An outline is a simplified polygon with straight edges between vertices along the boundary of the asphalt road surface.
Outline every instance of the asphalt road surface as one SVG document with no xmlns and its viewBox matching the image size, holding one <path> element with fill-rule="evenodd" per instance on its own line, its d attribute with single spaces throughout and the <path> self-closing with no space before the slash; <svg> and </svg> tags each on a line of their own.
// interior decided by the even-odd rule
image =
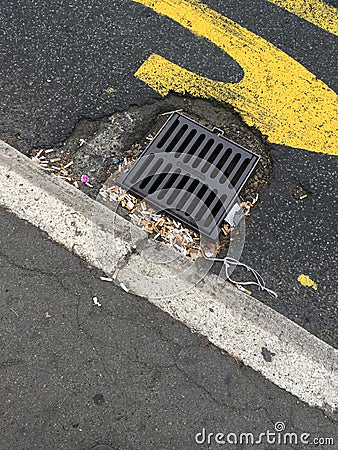
<svg viewBox="0 0 338 450">
<path fill-rule="evenodd" d="M 243 77 L 243 70 L 237 62 L 219 48 L 205 39 L 196 36 L 182 26 L 142 5 L 129 0 L 107 1 L 84 0 L 80 2 L 59 1 L 57 5 L 43 0 L 32 2 L 7 0 L 1 2 L 0 19 L 0 137 L 27 154 L 35 147 L 52 145 L 66 138 L 80 119 L 102 117 L 135 104 L 143 104 L 161 96 L 133 75 L 141 65 L 154 52 L 189 70 L 216 80 L 234 83 Z M 245 250 L 241 260 L 256 268 L 264 277 L 268 285 L 280 294 L 276 301 L 261 295 L 262 300 L 332 345 L 337 345 L 336 269 L 337 205 L 337 157 L 323 153 L 318 153 L 272 144 L 274 167 L 273 177 L 248 225 Z M 207 5 L 273 44 L 297 61 L 336 92 L 338 87 L 336 48 L 338 37 L 272 4 L 261 0 L 220 2 L 215 0 L 206 0 Z M 297 279 L 300 274 L 309 275 L 318 285 L 318 291 L 300 285 Z M 304 189 L 308 196 L 303 200 L 296 199 L 294 194 Z"/>
</svg>

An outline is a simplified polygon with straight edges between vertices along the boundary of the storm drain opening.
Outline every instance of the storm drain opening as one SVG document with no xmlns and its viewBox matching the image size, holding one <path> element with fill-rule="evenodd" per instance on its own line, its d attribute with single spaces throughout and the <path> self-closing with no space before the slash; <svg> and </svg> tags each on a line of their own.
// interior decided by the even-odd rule
<svg viewBox="0 0 338 450">
<path fill-rule="evenodd" d="M 236 199 L 258 163 L 260 157 L 247 149 L 224 137 L 222 131 L 216 128 L 210 129 L 198 123 L 192 119 L 178 112 L 174 112 L 160 129 L 130 169 L 119 176 L 116 183 L 130 194 L 148 201 L 158 210 L 170 216 L 204 236 L 213 240 L 218 238 L 224 219 L 232 227 L 238 224 L 244 214 Z"/>
<path fill-rule="evenodd" d="M 228 279 L 239 289 L 250 294 L 245 286 L 251 283 L 265 290 L 263 279 L 252 269 L 252 276 L 256 281 L 243 283 L 230 278 L 231 267 L 242 267 L 246 274 L 248 267 L 239 262 L 245 235 L 245 221 L 241 218 L 249 219 L 251 212 L 259 200 L 260 193 L 268 186 L 272 170 L 272 162 L 268 144 L 259 131 L 244 124 L 239 115 L 226 105 L 208 100 L 171 95 L 150 104 L 135 106 L 94 122 L 86 118 L 78 124 L 67 140 L 49 148 L 37 148 L 32 150 L 32 159 L 41 169 L 58 176 L 111 210 L 131 223 L 128 239 L 135 243 L 134 252 L 141 253 L 155 249 L 155 260 L 143 267 L 146 278 L 163 266 L 163 260 L 158 259 L 164 250 L 163 244 L 185 257 L 184 261 L 188 268 L 195 265 L 201 268 L 213 260 L 212 272 Z M 139 231 L 150 239 L 133 240 Z M 109 280 L 116 280 L 120 262 Z M 95 214 L 101 215 L 101 206 Z M 165 265 L 171 263 L 165 259 Z M 126 261 L 120 261 L 123 267 Z"/>
</svg>

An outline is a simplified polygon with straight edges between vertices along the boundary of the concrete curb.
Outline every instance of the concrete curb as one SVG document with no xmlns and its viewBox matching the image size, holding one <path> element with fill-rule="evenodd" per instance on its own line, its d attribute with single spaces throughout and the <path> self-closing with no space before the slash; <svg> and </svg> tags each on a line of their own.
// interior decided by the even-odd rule
<svg viewBox="0 0 338 450">
<path fill-rule="evenodd" d="M 243 294 L 228 283 L 220 285 L 215 276 L 209 274 L 188 292 L 174 297 L 149 299 L 154 304 L 195 331 L 204 335 L 214 344 L 263 374 L 266 378 L 295 395 L 310 405 L 319 407 L 330 415 L 337 412 L 338 398 L 337 383 L 338 351 L 309 333 L 285 317 L 253 298 Z M 109 275 L 123 258 L 128 262 L 119 272 L 119 281 L 128 286 L 132 282 L 134 287 L 138 284 L 141 291 L 147 282 L 134 275 L 141 273 L 144 263 L 141 256 L 133 253 L 133 245 L 124 237 L 129 235 L 131 225 L 104 206 L 94 201 L 59 178 L 49 174 L 38 167 L 29 159 L 10 146 L 0 141 L 0 205 L 48 233 L 51 238 Z M 274 354 L 269 362 L 264 359 L 262 353 L 263 346 Z M 145 236 L 138 230 L 134 235 L 134 245 Z"/>
</svg>

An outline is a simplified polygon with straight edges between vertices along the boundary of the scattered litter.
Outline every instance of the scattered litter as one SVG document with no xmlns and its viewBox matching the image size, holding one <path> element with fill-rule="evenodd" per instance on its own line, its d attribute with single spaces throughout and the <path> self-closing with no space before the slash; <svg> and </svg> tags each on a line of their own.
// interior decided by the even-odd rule
<svg viewBox="0 0 338 450">
<path fill-rule="evenodd" d="M 223 258 L 206 258 L 211 260 L 224 263 L 226 279 L 236 286 L 238 289 L 243 290 L 239 286 L 244 287 L 242 286 L 249 285 L 255 285 L 261 290 L 268 292 L 272 297 L 276 298 L 278 297 L 277 293 L 270 289 L 266 287 L 265 282 L 261 275 L 254 269 L 243 263 L 231 257 L 227 257 Z M 254 281 L 241 281 L 233 280 L 230 276 L 228 272 L 231 265 L 242 267 L 246 269 L 247 271 L 251 272 L 255 279 Z M 206 257 L 205 253 L 203 256 Z"/>
<path fill-rule="evenodd" d="M 252 294 L 253 293 L 242 286 L 238 284 L 235 284 L 235 287 L 246 294 L 251 296 Z"/>
<path fill-rule="evenodd" d="M 102 304 L 99 302 L 97 297 L 93 297 L 93 303 L 95 306 L 102 307 Z"/>
<path fill-rule="evenodd" d="M 300 182 L 299 181 L 297 187 L 296 185 L 293 191 L 293 197 L 297 200 L 302 200 L 308 197 L 312 193 L 309 187 Z"/>
<path fill-rule="evenodd" d="M 178 112 L 182 112 L 183 111 L 182 109 L 178 109 L 178 110 L 171 111 L 160 114 L 160 116 L 164 116 L 176 113 Z"/>
<path fill-rule="evenodd" d="M 117 277 L 120 270 L 119 268 L 116 268 L 113 274 L 112 278 L 115 280 Z"/>
<path fill-rule="evenodd" d="M 215 243 L 209 243 L 205 244 L 201 244 L 201 247 L 202 251 L 207 258 L 212 258 L 217 256 L 218 250 L 218 249 Z"/>
<path fill-rule="evenodd" d="M 201 246 L 199 233 L 186 227 L 176 219 L 174 220 L 162 213 L 157 213 L 143 201 L 142 201 L 126 191 L 121 186 L 113 185 L 108 187 L 105 185 L 100 189 L 99 194 L 105 202 L 107 201 L 115 203 L 127 210 L 132 223 L 142 228 L 156 240 L 160 239 L 164 243 L 169 245 L 191 260 L 195 260 L 201 256 Z M 225 239 L 221 239 L 221 243 L 216 246 L 216 244 L 208 244 L 209 248 L 203 250 L 206 256 L 210 258 L 215 256 L 221 252 L 225 245 Z M 249 201 L 239 203 L 245 217 L 249 216 L 253 203 Z M 222 229 L 223 238 L 229 237 L 233 229 L 228 223 L 224 222 Z M 127 169 L 133 161 L 125 158 L 117 169 L 119 173 Z"/>
<path fill-rule="evenodd" d="M 120 283 L 120 286 L 124 291 L 129 292 L 129 289 L 123 284 L 125 283 Z"/>
<path fill-rule="evenodd" d="M 15 311 L 11 308 L 9 308 L 11 312 L 13 312 L 18 318 L 19 316 L 16 311 Z"/>
<path fill-rule="evenodd" d="M 48 311 L 46 312 L 45 313 L 45 318 L 51 318 L 52 317 L 49 313 Z"/>
<path fill-rule="evenodd" d="M 81 178 L 81 182 L 85 184 L 87 184 L 89 182 L 89 178 L 88 175 L 82 175 Z"/>
<path fill-rule="evenodd" d="M 229 352 L 229 355 L 234 359 L 237 364 L 241 364 L 241 362 L 237 356 L 232 352 Z M 222 353 L 224 352 L 221 353 L 226 354 L 226 352 Z"/>
<path fill-rule="evenodd" d="M 113 281 L 113 278 L 111 278 L 100 276 L 100 278 L 102 281 L 111 282 Z"/>
<path fill-rule="evenodd" d="M 302 285 L 306 287 L 311 287 L 315 290 L 317 291 L 318 290 L 318 286 L 309 276 L 302 274 L 296 280 Z"/>
<path fill-rule="evenodd" d="M 36 164 L 42 169 L 55 175 L 70 183 L 77 188 L 79 188 L 80 177 L 73 171 L 72 167 L 74 163 L 73 161 L 69 161 L 65 155 L 61 157 L 51 157 L 50 153 L 54 153 L 57 151 L 53 149 L 42 149 L 34 151 L 31 160 Z M 90 186 L 88 182 L 86 186 Z"/>
<path fill-rule="evenodd" d="M 252 201 L 252 203 L 251 201 L 252 205 L 255 205 L 257 202 L 259 198 L 259 194 L 257 193 L 255 197 Z"/>
<path fill-rule="evenodd" d="M 118 186 L 114 185 L 108 188 L 104 186 L 99 193 L 101 197 L 110 201 L 118 204 L 127 210 L 132 223 L 139 226 L 146 231 L 156 239 L 160 238 L 165 243 L 169 244 L 179 252 L 191 259 L 195 259 L 200 256 L 199 235 L 194 231 L 187 228 L 177 220 L 173 220 L 162 213 L 157 213 L 151 208 L 147 206 L 146 202 L 141 201 Z M 113 279 L 115 279 L 118 272 L 114 272 Z"/>
</svg>

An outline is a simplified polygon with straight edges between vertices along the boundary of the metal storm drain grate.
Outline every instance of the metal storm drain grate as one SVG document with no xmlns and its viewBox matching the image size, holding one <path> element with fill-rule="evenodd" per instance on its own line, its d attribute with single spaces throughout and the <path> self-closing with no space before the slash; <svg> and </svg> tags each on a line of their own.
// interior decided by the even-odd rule
<svg viewBox="0 0 338 450">
<path fill-rule="evenodd" d="M 238 194 L 255 167 L 259 160 L 259 156 L 215 133 L 216 129 L 211 130 L 176 112 L 174 112 L 144 151 L 131 169 L 118 178 L 117 183 L 136 196 L 145 199 L 157 209 L 170 215 L 206 236 L 212 238 L 217 238 L 222 223 L 233 209 Z"/>
</svg>

